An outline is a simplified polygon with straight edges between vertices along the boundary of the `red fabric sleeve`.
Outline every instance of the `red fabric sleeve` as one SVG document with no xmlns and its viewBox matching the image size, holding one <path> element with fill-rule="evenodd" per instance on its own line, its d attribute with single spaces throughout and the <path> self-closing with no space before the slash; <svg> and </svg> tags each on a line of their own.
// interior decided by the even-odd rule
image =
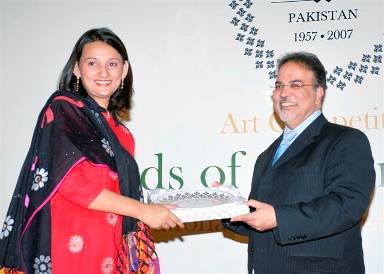
<svg viewBox="0 0 384 274">
<path fill-rule="evenodd" d="M 92 201 L 97 197 L 104 188 L 109 188 L 108 186 L 112 185 L 116 179 L 116 176 L 114 174 L 107 166 L 95 165 L 88 161 L 83 161 L 74 167 L 70 172 L 65 178 L 63 182 L 58 191 L 64 198 L 82 207 L 87 208 Z"/>
</svg>

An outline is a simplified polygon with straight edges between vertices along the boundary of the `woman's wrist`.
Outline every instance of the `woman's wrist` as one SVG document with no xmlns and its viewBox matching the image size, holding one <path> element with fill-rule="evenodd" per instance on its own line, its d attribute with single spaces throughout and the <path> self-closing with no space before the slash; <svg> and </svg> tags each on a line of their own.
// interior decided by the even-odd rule
<svg viewBox="0 0 384 274">
<path fill-rule="evenodd" d="M 148 205 L 141 202 L 138 202 L 137 200 L 138 206 L 136 208 L 135 216 L 131 216 L 133 217 L 142 221 L 143 221 L 145 215 L 148 209 Z"/>
</svg>

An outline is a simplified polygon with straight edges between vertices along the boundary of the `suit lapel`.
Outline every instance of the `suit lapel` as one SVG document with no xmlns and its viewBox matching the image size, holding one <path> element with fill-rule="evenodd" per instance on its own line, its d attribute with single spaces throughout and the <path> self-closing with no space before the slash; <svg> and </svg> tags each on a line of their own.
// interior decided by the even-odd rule
<svg viewBox="0 0 384 274">
<path fill-rule="evenodd" d="M 275 163 L 274 167 L 277 168 L 286 162 L 299 153 L 303 150 L 314 141 L 315 137 L 319 135 L 322 128 L 327 121 L 322 113 L 315 121 L 306 128 L 288 148 Z"/>
<path fill-rule="evenodd" d="M 272 192 L 271 183 L 273 177 L 275 172 L 272 166 L 272 162 L 275 152 L 279 145 L 282 139 L 282 135 L 274 141 L 260 156 L 261 159 L 257 165 L 257 173 L 253 175 L 252 188 L 249 197 L 250 199 L 256 197 L 262 201 L 267 202 L 271 192 Z"/>
<path fill-rule="evenodd" d="M 268 148 L 266 151 L 265 160 L 265 165 L 263 168 L 263 170 L 266 170 L 266 168 L 272 165 L 272 162 L 277 149 L 278 149 L 280 143 L 281 143 L 283 136 L 283 134 L 281 134 Z"/>
</svg>

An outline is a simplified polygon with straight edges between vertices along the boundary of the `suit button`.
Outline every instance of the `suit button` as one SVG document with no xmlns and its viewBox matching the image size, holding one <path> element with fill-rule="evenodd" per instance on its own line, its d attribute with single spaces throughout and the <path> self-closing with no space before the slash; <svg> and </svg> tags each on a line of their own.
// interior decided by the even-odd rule
<svg viewBox="0 0 384 274">
<path fill-rule="evenodd" d="M 254 248 L 252 246 L 250 249 L 251 254 L 252 253 L 254 252 Z"/>
</svg>

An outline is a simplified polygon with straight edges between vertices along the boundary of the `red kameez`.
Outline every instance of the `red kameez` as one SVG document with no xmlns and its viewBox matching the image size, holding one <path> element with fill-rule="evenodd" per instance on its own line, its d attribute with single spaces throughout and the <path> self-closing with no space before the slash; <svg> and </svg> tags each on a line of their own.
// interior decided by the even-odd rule
<svg viewBox="0 0 384 274">
<path fill-rule="evenodd" d="M 51 200 L 52 235 L 51 240 L 52 274 L 85 273 L 115 273 L 118 248 L 121 240 L 122 231 L 122 217 L 115 214 L 88 209 L 89 204 L 97 197 L 104 188 L 120 194 L 118 176 L 105 165 L 97 165 L 85 160 L 73 168 L 65 178 L 59 189 Z M 132 134 L 123 126 L 116 124 L 111 115 L 103 114 L 109 125 L 124 148 L 133 156 L 134 152 L 134 140 Z"/>
</svg>

